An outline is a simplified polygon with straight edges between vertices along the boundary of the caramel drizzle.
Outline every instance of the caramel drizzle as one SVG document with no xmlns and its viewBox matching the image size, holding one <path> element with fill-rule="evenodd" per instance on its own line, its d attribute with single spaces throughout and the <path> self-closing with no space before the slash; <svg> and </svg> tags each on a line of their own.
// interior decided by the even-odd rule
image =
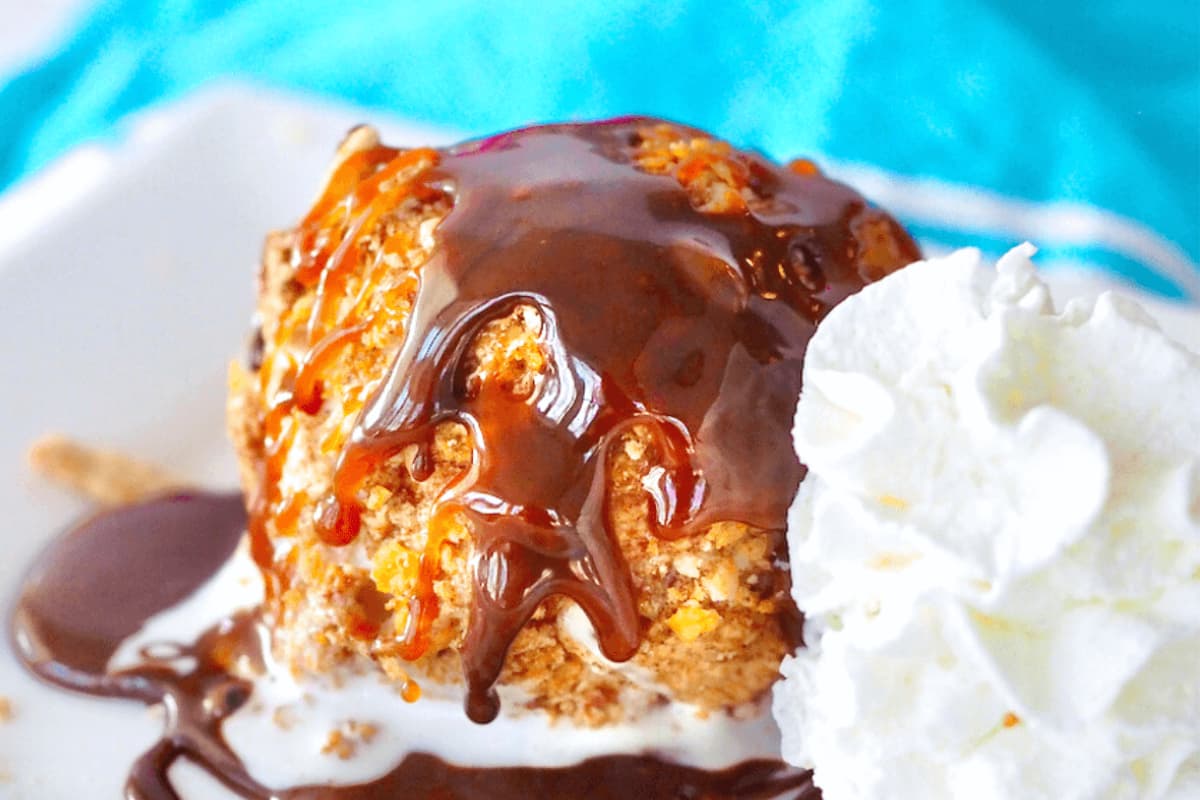
<svg viewBox="0 0 1200 800">
<path fill-rule="evenodd" d="M 578 603 L 594 625 L 603 653 L 615 662 L 631 658 L 641 641 L 641 622 L 629 571 L 612 535 L 605 476 L 612 446 L 636 426 L 652 433 L 660 466 L 645 486 L 651 525 L 663 537 L 683 536 L 719 520 L 735 520 L 766 529 L 780 530 L 802 470 L 791 451 L 790 427 L 806 343 L 824 312 L 872 278 L 920 257 L 901 228 L 848 188 L 825 179 L 804 161 L 787 172 L 756 156 L 711 149 L 661 175 L 634 165 L 643 134 L 659 123 L 631 118 L 603 124 L 533 128 L 442 151 L 371 149 L 347 158 L 296 233 L 296 281 L 317 291 L 306 329 L 308 354 L 276 395 L 267 414 L 263 490 L 252 506 L 254 552 L 270 573 L 264 521 L 285 508 L 276 485 L 289 440 L 292 410 L 311 414 L 321 410 L 323 367 L 379 320 L 361 320 L 366 292 L 383 268 L 379 252 L 348 314 L 335 317 L 362 255 L 361 240 L 405 197 L 450 200 L 453 207 L 435 232 L 437 246 L 422 270 L 403 345 L 385 379 L 363 408 L 339 456 L 331 494 L 319 503 L 318 532 L 328 545 L 348 545 L 361 528 L 362 493 L 383 463 L 411 447 L 410 475 L 419 482 L 431 477 L 434 432 L 445 422 L 462 423 L 470 433 L 474 463 L 444 489 L 435 517 L 462 515 L 472 526 L 474 596 L 462 656 L 471 719 L 489 722 L 499 710 L 494 688 L 510 645 L 544 599 L 560 594 Z M 541 325 L 540 343 L 550 356 L 532 398 L 516 398 L 491 382 L 467 386 L 464 364 L 480 330 L 522 307 L 535 310 Z M 398 651 L 406 658 L 420 658 L 438 610 L 433 588 L 442 538 L 431 533 Z M 754 196 L 737 195 L 721 214 L 698 211 L 690 186 L 718 161 Z"/>
<path fill-rule="evenodd" d="M 295 433 L 293 413 L 297 410 L 310 415 L 320 412 L 324 402 L 324 375 L 330 365 L 369 331 L 386 321 L 382 316 L 363 319 L 371 288 L 384 268 L 390 242 L 380 249 L 348 312 L 337 319 L 338 300 L 345 294 L 349 278 L 362 258 L 360 239 L 399 197 L 415 192 L 413 184 L 396 178 L 425 160 L 436 160 L 437 152 L 426 149 L 405 151 L 379 146 L 350 154 L 333 173 L 323 194 L 298 227 L 293 251 L 294 279 L 304 288 L 316 287 L 315 300 L 302 332 L 307 348 L 301 361 L 285 368 L 278 388 L 272 393 L 267 383 L 274 371 L 260 368 L 260 393 L 271 398 L 263 422 L 263 452 L 259 462 L 258 491 L 249 503 L 249 534 L 252 555 L 265 576 L 268 600 L 283 590 L 289 581 L 286 569 L 275 561 L 267 525 L 272 520 L 278 536 L 289 536 L 295 533 L 299 515 L 310 499 L 303 492 L 287 499 L 278 486 Z M 288 320 L 276 334 L 274 353 L 285 354 L 285 344 L 297 337 L 296 320 Z"/>
</svg>

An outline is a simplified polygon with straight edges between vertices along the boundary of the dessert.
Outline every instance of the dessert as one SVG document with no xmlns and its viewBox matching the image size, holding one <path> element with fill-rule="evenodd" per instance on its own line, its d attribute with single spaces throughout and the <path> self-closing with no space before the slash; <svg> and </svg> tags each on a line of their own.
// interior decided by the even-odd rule
<svg viewBox="0 0 1200 800">
<path fill-rule="evenodd" d="M 806 614 L 805 647 L 785 662 L 774 701 L 787 761 L 811 768 L 827 800 L 923 798 L 1188 798 L 1200 796 L 1200 478 L 1200 357 L 1167 337 L 1133 302 L 1109 294 L 1054 311 L 1025 246 L 1009 253 L 993 272 L 971 250 L 905 268 L 832 311 L 810 344 L 796 421 L 796 446 L 810 469 L 789 516 L 793 595 Z"/>
<path fill-rule="evenodd" d="M 789 435 L 807 341 L 830 307 L 920 255 L 900 225 L 802 160 L 784 169 L 690 129 L 646 119 L 535 127 L 443 150 L 388 148 L 367 128 L 352 132 L 316 205 L 296 228 L 270 237 L 260 275 L 258 326 L 248 365 L 231 371 L 230 425 L 241 464 L 248 516 L 237 497 L 185 492 L 106 513 L 65 537 L 33 568 L 14 616 L 17 650 L 38 675 L 71 688 L 165 705 L 166 733 L 130 773 L 131 797 L 173 797 L 169 768 L 182 757 L 244 797 L 574 797 L 741 797 L 812 796 L 807 774 L 781 765 L 763 703 L 797 634 L 782 554 L 785 516 L 802 474 Z M 376 718 L 341 719 L 317 747 L 358 774 L 313 776 L 303 749 L 292 752 L 283 773 L 249 762 L 241 741 L 291 741 L 292 718 L 329 697 L 369 704 Z M 410 736 L 385 764 L 363 768 L 357 754 L 399 736 Z M 474 723 L 421 726 L 460 701 Z M 463 743 L 483 741 L 474 761 Z"/>
<path fill-rule="evenodd" d="M 500 708 L 494 685 L 513 688 L 513 704 L 593 726 L 616 722 L 667 699 L 714 711 L 752 704 L 768 690 L 792 641 L 785 579 L 777 565 L 786 510 L 802 472 L 788 437 L 804 346 L 821 316 L 842 298 L 917 257 L 916 246 L 895 222 L 803 161 L 786 170 L 694 131 L 651 120 L 533 128 L 445 150 L 393 150 L 361 128 L 346 141 L 326 190 L 304 221 L 268 241 L 260 284 L 260 336 L 253 374 L 235 370 L 230 422 L 250 499 L 253 551 L 268 580 L 267 608 L 281 659 L 314 673 L 369 659 L 414 697 L 424 685 L 465 682 L 468 715 L 489 722 Z"/>
</svg>

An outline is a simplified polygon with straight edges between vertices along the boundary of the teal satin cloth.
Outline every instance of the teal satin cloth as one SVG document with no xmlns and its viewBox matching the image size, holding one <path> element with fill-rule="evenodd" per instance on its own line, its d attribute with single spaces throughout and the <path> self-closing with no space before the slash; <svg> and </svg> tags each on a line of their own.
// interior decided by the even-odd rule
<svg viewBox="0 0 1200 800">
<path fill-rule="evenodd" d="M 779 3 L 597 0 L 519 2 L 263 0 L 112 0 L 97 5 L 52 53 L 5 81 L 0 92 L 0 187 L 36 169 L 78 142 L 110 133 L 125 115 L 223 76 L 329 96 L 410 118 L 479 134 L 538 121 L 646 113 L 690 123 L 781 158 L 805 153 L 875 166 L 896 175 L 985 188 L 997 195 L 1040 203 L 1068 201 L 1114 212 L 1147 232 L 1190 270 L 1200 259 L 1200 11 L 1176 0 L 1095 0 L 1086 4 L 924 0 Z M 1125 274 L 1167 295 L 1189 293 L 1142 249 L 1084 242 L 1074 242 L 1075 257 Z M 918 220 L 919 234 L 950 244 L 976 241 L 970 226 Z"/>
</svg>

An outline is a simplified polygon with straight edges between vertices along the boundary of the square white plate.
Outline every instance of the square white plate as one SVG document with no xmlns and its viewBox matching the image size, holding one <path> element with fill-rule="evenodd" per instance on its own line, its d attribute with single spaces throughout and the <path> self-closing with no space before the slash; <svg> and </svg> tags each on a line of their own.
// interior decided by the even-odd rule
<svg viewBox="0 0 1200 800">
<path fill-rule="evenodd" d="M 334 148 L 350 125 L 368 119 L 377 123 L 390 143 L 442 143 L 451 137 L 444 131 L 424 130 L 367 112 L 236 87 L 222 87 L 143 116 L 115 150 L 92 147 L 78 151 L 0 200 L 0 403 L 0 507 L 3 511 L 0 587 L 7 609 L 24 570 L 46 541 L 86 509 L 81 501 L 29 475 L 24 451 L 39 435 L 56 430 L 165 464 L 180 475 L 211 487 L 234 486 L 236 476 L 223 425 L 226 364 L 242 355 L 253 299 L 253 279 L 264 233 L 297 220 L 315 194 Z M 137 704 L 80 697 L 38 684 L 17 665 L 6 638 L 0 644 L 0 693 L 13 703 L 14 718 L 0 725 L 0 798 L 118 798 L 128 766 L 157 737 L 158 719 Z M 1175 333 L 1200 347 L 1200 323 L 1193 311 L 1157 307 Z M 221 798 L 228 794 L 190 769 L 182 787 L 189 798 Z M 1097 292 L 1104 284 L 1073 274 L 1055 278 L 1074 292 Z"/>
</svg>

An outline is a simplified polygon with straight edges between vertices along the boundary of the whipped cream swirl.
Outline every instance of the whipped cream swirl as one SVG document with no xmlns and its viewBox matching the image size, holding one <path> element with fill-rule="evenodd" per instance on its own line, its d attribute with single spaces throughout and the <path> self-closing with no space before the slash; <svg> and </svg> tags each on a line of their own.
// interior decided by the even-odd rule
<svg viewBox="0 0 1200 800">
<path fill-rule="evenodd" d="M 774 705 L 789 762 L 812 768 L 827 800 L 1200 798 L 1200 357 L 1168 339 L 1139 306 L 1111 293 L 1055 311 L 1024 244 L 989 269 L 974 249 L 915 264 L 867 288 L 832 311 L 810 344 L 795 429 L 796 449 L 810 470 L 791 509 L 789 539 L 795 599 L 806 614 L 806 647 L 785 662 Z"/>
</svg>

